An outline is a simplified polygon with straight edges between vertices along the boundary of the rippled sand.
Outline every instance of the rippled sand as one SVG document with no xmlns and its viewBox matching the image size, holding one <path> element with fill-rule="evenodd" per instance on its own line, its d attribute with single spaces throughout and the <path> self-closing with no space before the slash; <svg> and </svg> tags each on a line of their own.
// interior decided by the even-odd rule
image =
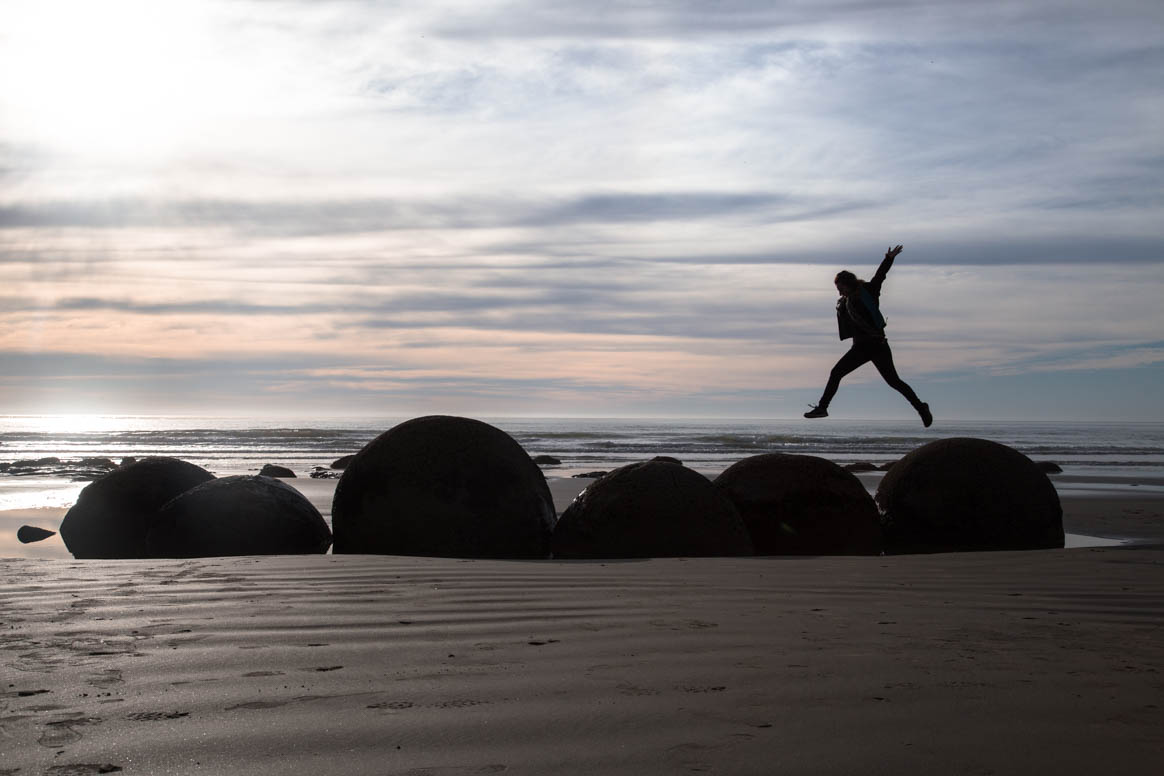
<svg viewBox="0 0 1164 776">
<path fill-rule="evenodd" d="M 876 558 L 774 558 L 574 562 L 513 562 L 360 556 L 320 556 L 112 562 L 0 559 L 0 666 L 0 762 L 23 773 L 94 773 L 117 766 L 127 773 L 376 774 L 573 773 L 1098 773 L 1157 774 L 1164 746 L 1161 667 L 1164 663 L 1164 549 L 1141 547 Z"/>
</svg>

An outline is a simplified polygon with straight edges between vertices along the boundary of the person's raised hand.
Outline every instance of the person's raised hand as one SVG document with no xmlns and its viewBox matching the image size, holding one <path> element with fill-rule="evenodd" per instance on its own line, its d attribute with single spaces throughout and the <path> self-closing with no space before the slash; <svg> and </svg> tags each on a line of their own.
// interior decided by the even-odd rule
<svg viewBox="0 0 1164 776">
<path fill-rule="evenodd" d="M 897 246 L 886 250 L 886 258 L 895 258 L 903 249 L 903 245 L 897 245 Z"/>
</svg>

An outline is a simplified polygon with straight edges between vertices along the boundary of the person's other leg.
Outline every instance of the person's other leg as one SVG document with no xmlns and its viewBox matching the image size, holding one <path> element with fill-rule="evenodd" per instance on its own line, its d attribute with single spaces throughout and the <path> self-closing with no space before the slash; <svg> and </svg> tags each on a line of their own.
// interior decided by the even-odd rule
<svg viewBox="0 0 1164 776">
<path fill-rule="evenodd" d="M 870 358 L 879 372 L 888 385 L 902 394 L 922 417 L 924 424 L 928 427 L 932 421 L 929 410 L 928 405 L 922 402 L 910 386 L 898 375 L 893 362 L 892 352 L 888 342 L 880 342 Z"/>
<path fill-rule="evenodd" d="M 860 343 L 855 342 L 852 346 L 838 361 L 831 370 L 824 392 L 818 404 L 819 409 L 827 409 L 836 393 L 843 378 L 872 359 L 872 356 L 867 347 Z"/>
</svg>

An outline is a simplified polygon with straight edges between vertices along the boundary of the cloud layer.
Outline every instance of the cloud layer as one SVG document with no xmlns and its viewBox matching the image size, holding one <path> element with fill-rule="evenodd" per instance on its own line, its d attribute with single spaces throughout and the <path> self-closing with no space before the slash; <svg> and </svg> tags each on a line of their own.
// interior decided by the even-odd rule
<svg viewBox="0 0 1164 776">
<path fill-rule="evenodd" d="M 900 365 L 919 381 L 971 381 L 989 375 L 1141 369 L 1145 387 L 1158 386 L 1164 259 L 1159 178 L 1164 161 L 1159 4 L 831 2 L 621 3 L 179 3 L 165 15 L 130 0 L 116 0 L 96 14 L 88 4 L 37 1 L 0 9 L 0 171 L 0 397 L 15 408 L 54 410 L 46 401 L 186 409 L 206 400 L 242 408 L 346 397 L 357 407 L 381 404 L 447 411 L 638 412 L 789 415 L 814 394 L 840 347 L 833 330 L 831 276 L 842 266 L 870 274 L 886 244 L 907 244 L 884 297 Z M 64 19 L 89 27 L 79 37 Z"/>
</svg>

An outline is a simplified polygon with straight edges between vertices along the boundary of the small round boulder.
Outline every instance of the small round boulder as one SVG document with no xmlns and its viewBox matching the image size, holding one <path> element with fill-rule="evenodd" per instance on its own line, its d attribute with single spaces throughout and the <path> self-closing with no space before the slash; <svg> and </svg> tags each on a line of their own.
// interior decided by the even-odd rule
<svg viewBox="0 0 1164 776">
<path fill-rule="evenodd" d="M 124 465 L 97 479 L 82 490 L 76 503 L 65 515 L 60 528 L 61 536 L 68 550 L 78 559 L 150 558 L 146 545 L 147 535 L 158 510 L 171 499 L 200 484 L 214 479 L 214 475 L 199 466 L 171 457 L 149 457 Z"/>
<path fill-rule="evenodd" d="M 758 555 L 876 555 L 883 551 L 883 537 L 876 505 L 858 478 L 833 462 L 814 456 L 772 453 L 749 457 L 728 468 L 714 482 L 715 487 L 735 505 L 749 531 Z"/>
<path fill-rule="evenodd" d="M 885 475 L 875 497 L 883 515 L 889 548 L 895 552 L 918 552 L 1058 548 L 1064 545 L 1061 504 L 1053 484 L 1034 462 L 1013 448 L 988 440 L 972 438 L 951 438 L 934 441 L 911 452 Z"/>
<path fill-rule="evenodd" d="M 472 558 L 547 558 L 555 514 L 552 498 L 543 473 L 518 443 L 505 432 L 481 421 L 453 416 L 428 416 L 407 421 L 379 435 L 354 457 L 337 484 L 332 506 L 333 552 L 411 555 Z"/>
<path fill-rule="evenodd" d="M 273 478 L 260 475 L 223 477 L 195 487 L 169 502 L 160 510 L 148 537 L 148 548 L 153 556 L 174 558 L 290 554 L 320 554 L 326 552 L 331 543 L 331 533 L 319 511 L 296 489 Z"/>
<path fill-rule="evenodd" d="M 628 465 L 614 470 L 585 489 L 563 513 L 555 528 L 553 540 L 553 556 L 562 559 L 738 556 L 753 555 L 753 547 L 746 528 L 734 506 L 714 488 L 706 477 L 679 464 L 656 460 Z"/>
</svg>

